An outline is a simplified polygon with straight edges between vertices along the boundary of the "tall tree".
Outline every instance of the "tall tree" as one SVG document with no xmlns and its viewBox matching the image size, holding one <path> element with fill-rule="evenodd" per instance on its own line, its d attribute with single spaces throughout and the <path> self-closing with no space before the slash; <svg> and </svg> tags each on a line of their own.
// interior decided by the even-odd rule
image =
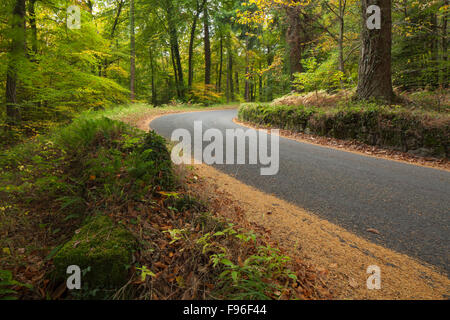
<svg viewBox="0 0 450 320">
<path fill-rule="evenodd" d="M 220 35 L 219 48 L 219 67 L 217 81 L 217 91 L 220 92 L 221 92 L 221 83 L 222 77 L 223 59 L 223 39 L 222 35 Z"/>
<path fill-rule="evenodd" d="M 178 34 L 176 24 L 176 16 L 175 11 L 172 0 L 165 0 L 165 8 L 167 16 L 168 27 L 169 39 L 170 45 L 175 67 L 176 67 L 177 81 L 177 91 L 179 99 L 184 97 L 184 88 L 183 71 L 182 69 L 180 52 L 178 40 Z"/>
<path fill-rule="evenodd" d="M 132 103 L 135 99 L 135 57 L 136 53 L 135 46 L 135 11 L 134 0 L 130 0 L 130 43 L 131 51 L 130 72 L 130 98 Z"/>
<path fill-rule="evenodd" d="M 17 98 L 17 93 L 19 70 L 21 64 L 26 55 L 26 37 L 25 13 L 26 9 L 25 0 L 16 0 L 13 11 L 11 30 L 11 41 L 8 59 L 8 63 L 6 85 L 6 103 L 7 119 L 10 124 L 18 123 L 21 119 L 20 108 Z"/>
<path fill-rule="evenodd" d="M 286 41 L 288 45 L 289 49 L 289 70 L 291 75 L 298 72 L 302 72 L 301 57 L 302 59 L 302 41 L 301 37 L 302 31 L 302 23 L 300 15 L 301 11 L 301 6 L 291 6 L 287 5 L 285 9 L 287 17 L 288 27 L 286 33 Z"/>
<path fill-rule="evenodd" d="M 208 2 L 205 2 L 204 13 L 203 20 L 204 18 L 204 44 L 205 66 L 205 85 L 206 85 L 210 84 L 211 80 L 211 49 L 210 40 L 209 21 L 207 3 Z"/>
<path fill-rule="evenodd" d="M 440 82 L 441 84 L 444 88 L 448 88 L 449 85 L 448 80 L 448 75 L 449 71 L 448 66 L 448 39 L 447 35 L 448 21 L 448 16 L 447 12 L 449 5 L 449 0 L 444 0 L 442 4 L 442 6 L 446 9 L 442 10 L 445 12 L 442 15 L 442 25 L 441 36 L 442 58 L 442 63 L 443 67 L 441 69 L 441 78 Z"/>
<path fill-rule="evenodd" d="M 393 101 L 394 95 L 392 85 L 391 56 L 392 34 L 391 5 L 391 0 L 362 0 L 362 32 L 361 36 L 362 40 L 362 44 L 359 63 L 357 95 L 358 99 L 367 99 L 374 98 L 382 100 L 389 103 Z M 372 5 L 377 5 L 381 10 L 381 20 L 380 29 L 370 29 L 367 25 L 367 20 L 370 16 L 367 12 L 368 7 Z"/>
<path fill-rule="evenodd" d="M 117 10 L 109 36 L 109 39 L 112 40 L 114 39 L 115 33 L 119 23 L 119 19 L 124 5 L 125 4 L 125 0 L 120 0 L 117 5 Z M 107 58 L 105 58 L 103 64 L 103 74 L 105 77 L 107 76 L 106 71 L 108 67 L 109 63 Z"/>
<path fill-rule="evenodd" d="M 250 73 L 249 66 L 249 60 L 250 42 L 247 35 L 246 37 L 245 40 L 245 80 L 244 95 L 244 99 L 248 102 L 249 102 L 251 98 L 250 95 L 250 90 L 249 71 Z"/>
<path fill-rule="evenodd" d="M 189 45 L 188 54 L 188 85 L 189 89 L 192 85 L 193 79 L 193 65 L 192 61 L 193 57 L 193 49 L 194 45 L 196 28 L 198 19 L 201 12 L 202 12 L 206 2 L 206 0 L 202 0 L 201 5 L 198 0 L 195 1 L 196 7 L 195 11 L 191 28 Z"/>
<path fill-rule="evenodd" d="M 347 0 L 338 0 L 337 6 L 330 1 L 325 0 L 323 3 L 331 13 L 335 16 L 338 21 L 339 25 L 339 30 L 337 35 L 330 31 L 328 27 L 325 26 L 318 21 L 320 19 L 315 19 L 320 25 L 331 37 L 336 42 L 338 46 L 339 58 L 339 71 L 345 73 L 344 45 L 345 20 L 344 20 L 346 12 L 347 6 Z"/>
<path fill-rule="evenodd" d="M 33 54 L 36 55 L 38 52 L 38 42 L 37 31 L 36 16 L 35 7 L 37 0 L 29 0 L 28 5 L 29 22 L 32 34 L 32 41 L 31 45 Z"/>
<path fill-rule="evenodd" d="M 231 36 L 232 38 L 231 31 L 228 37 L 226 44 L 228 61 L 227 66 L 227 89 L 226 91 L 227 95 L 227 101 L 234 101 L 233 70 L 233 60 L 232 43 Z"/>
<path fill-rule="evenodd" d="M 151 73 L 151 78 L 152 96 L 152 105 L 155 106 L 157 105 L 157 96 L 155 84 L 155 74 L 154 69 L 155 69 L 154 65 L 154 61 L 153 52 L 152 46 L 149 46 L 149 54 Z"/>
</svg>

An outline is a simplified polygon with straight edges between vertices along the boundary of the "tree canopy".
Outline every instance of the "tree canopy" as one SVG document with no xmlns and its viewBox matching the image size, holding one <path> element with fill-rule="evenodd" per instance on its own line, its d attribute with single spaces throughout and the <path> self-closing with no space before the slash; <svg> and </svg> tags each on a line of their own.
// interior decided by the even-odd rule
<svg viewBox="0 0 450 320">
<path fill-rule="evenodd" d="M 448 61 L 447 30 L 448 0 L 419 1 L 415 0 L 382 0 L 382 21 L 387 23 L 382 36 L 372 32 L 373 38 L 386 40 L 380 46 L 393 46 L 385 49 L 370 47 L 376 60 L 385 62 L 380 75 L 391 69 L 383 79 L 372 74 L 377 68 L 368 67 L 361 56 L 371 42 L 365 41 L 365 7 L 379 2 L 370 0 L 334 0 L 328 1 L 288 0 L 35 0 L 3 0 L 0 9 L 0 97 L 3 106 L 1 119 L 4 126 L 25 122 L 33 128 L 45 127 L 56 121 L 67 119 L 81 110 L 92 108 L 97 109 L 134 101 L 148 102 L 156 106 L 177 101 L 205 104 L 230 101 L 270 101 L 293 90 L 306 91 L 354 88 L 359 84 L 358 92 L 362 98 L 384 97 L 374 89 L 384 87 L 376 81 L 393 81 L 386 88 L 394 86 L 403 90 L 448 87 Z M 73 13 L 68 11 L 69 6 L 76 6 L 80 13 L 80 29 L 71 27 Z"/>
</svg>

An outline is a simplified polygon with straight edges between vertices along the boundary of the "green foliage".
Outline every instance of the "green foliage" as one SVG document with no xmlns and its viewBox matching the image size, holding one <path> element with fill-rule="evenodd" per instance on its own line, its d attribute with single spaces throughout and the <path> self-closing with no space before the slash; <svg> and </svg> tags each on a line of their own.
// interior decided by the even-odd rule
<svg viewBox="0 0 450 320">
<path fill-rule="evenodd" d="M 189 102 L 196 103 L 204 105 L 209 105 L 216 104 L 222 101 L 222 95 L 219 93 L 217 93 L 213 85 L 194 84 L 187 96 Z"/>
<path fill-rule="evenodd" d="M 12 288 L 25 287 L 26 287 L 30 289 L 33 287 L 30 285 L 21 283 L 13 279 L 13 276 L 11 271 L 7 270 L 1 270 L 0 268 L 0 300 L 15 300 L 17 299 L 15 295 L 17 294 L 17 291 Z"/>
<path fill-rule="evenodd" d="M 23 223 L 27 223 L 27 214 L 31 211 L 43 217 L 39 219 L 42 232 L 46 232 L 52 238 L 62 227 L 69 231 L 68 225 L 77 226 L 83 219 L 87 219 L 87 223 L 61 250 L 57 244 L 49 255 L 46 260 L 53 258 L 57 269 L 57 279 L 62 279 L 68 265 L 79 264 L 86 273 L 86 285 L 80 298 L 98 297 L 108 293 L 107 287 L 120 285 L 128 273 L 124 266 L 130 265 L 130 246 L 134 241 L 125 230 L 114 225 L 111 219 L 100 214 L 109 214 L 133 200 L 139 202 L 162 190 L 172 190 L 175 182 L 169 153 L 166 147 L 164 139 L 153 132 L 144 133 L 121 122 L 102 117 L 95 119 L 81 117 L 68 126 L 56 129 L 50 134 L 16 146 L 0 157 L 0 192 L 2 221 L 0 228 L 8 227 L 8 223 L 23 216 Z M 66 240 L 64 236 L 56 238 L 60 241 Z"/>
<path fill-rule="evenodd" d="M 143 134 L 119 121 L 114 121 L 107 118 L 102 118 L 94 120 L 82 119 L 74 121 L 71 125 L 54 131 L 50 136 L 43 137 L 16 147 L 0 158 L 2 182 L 0 186 L 0 196 L 6 203 L 19 201 L 25 203 L 31 203 L 45 200 L 60 206 L 55 209 L 68 215 L 83 216 L 86 202 L 92 201 L 104 195 L 109 195 L 112 201 L 126 202 L 128 198 L 140 199 L 146 192 L 153 192 L 157 189 L 170 189 L 174 183 L 169 152 L 166 148 L 164 140 L 153 132 Z M 126 192 L 126 197 L 121 196 Z"/>
<path fill-rule="evenodd" d="M 259 300 L 268 299 L 276 299 L 282 292 L 285 284 L 291 280 L 295 281 L 297 279 L 287 266 L 290 260 L 287 256 L 282 255 L 279 250 L 268 246 L 259 246 L 242 261 L 240 257 L 233 256 L 225 246 L 221 245 L 221 240 L 226 239 L 228 243 L 236 242 L 235 245 L 250 248 L 255 244 L 257 238 L 255 234 L 250 232 L 237 231 L 233 224 L 223 225 L 217 230 L 204 233 L 196 242 L 201 248 L 202 253 L 208 255 L 213 267 L 221 273 L 218 276 L 219 281 L 214 291 L 214 295 L 218 295 L 227 299 L 244 299 L 242 300 L 255 299 Z"/>
<path fill-rule="evenodd" d="M 310 58 L 302 60 L 302 65 L 307 71 L 300 73 L 295 73 L 294 76 L 293 84 L 298 91 L 304 91 L 309 92 L 313 91 L 316 92 L 323 89 L 330 91 L 340 87 L 341 83 L 344 79 L 344 75 L 342 72 L 335 69 L 334 61 L 329 60 L 319 65 L 315 57 L 310 57 Z"/>
<path fill-rule="evenodd" d="M 226 294 L 229 299 L 244 300 L 266 300 L 275 298 L 283 291 L 283 286 L 274 281 L 298 280 L 296 276 L 286 266 L 290 259 L 289 257 L 280 254 L 279 250 L 266 246 L 259 246 L 256 254 L 250 256 L 241 264 L 236 264 L 226 258 L 226 253 L 216 254 L 210 257 L 214 266 L 220 265 L 225 269 L 219 276 L 221 289 L 218 291 Z"/>
<path fill-rule="evenodd" d="M 401 10 L 393 10 L 393 19 L 399 23 L 394 23 L 392 58 L 393 66 L 393 79 L 394 85 L 398 86 L 405 90 L 414 90 L 428 88 L 437 88 L 441 86 L 448 87 L 448 82 L 450 70 L 450 62 L 447 57 L 448 55 L 448 32 L 446 29 L 448 17 L 448 4 L 444 1 L 427 1 L 423 2 L 419 1 L 407 0 L 403 5 Z"/>
<path fill-rule="evenodd" d="M 226 228 L 213 234 L 207 233 L 201 238 L 197 240 L 198 244 L 202 245 L 204 253 L 211 251 L 220 251 L 220 253 L 215 253 L 210 256 L 214 268 L 218 268 L 222 271 L 219 276 L 219 282 L 215 292 L 230 299 L 251 300 L 261 300 L 277 298 L 277 294 L 280 295 L 284 286 L 278 283 L 287 283 L 289 279 L 296 281 L 296 276 L 287 268 L 290 258 L 281 254 L 279 250 L 268 246 L 259 246 L 254 254 L 247 257 L 244 261 L 239 261 L 233 262 L 234 259 L 229 254 L 225 247 L 217 245 L 214 239 L 218 237 L 235 238 L 243 245 L 247 245 L 256 241 L 256 235 L 252 233 L 244 233 L 238 232 L 234 229 L 232 223 Z"/>
</svg>

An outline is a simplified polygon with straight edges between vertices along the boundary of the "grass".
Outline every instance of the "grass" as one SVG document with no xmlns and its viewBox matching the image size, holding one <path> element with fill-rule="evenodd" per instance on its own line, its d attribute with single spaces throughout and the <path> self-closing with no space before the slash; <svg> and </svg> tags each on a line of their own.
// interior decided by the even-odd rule
<svg viewBox="0 0 450 320">
<path fill-rule="evenodd" d="M 145 115 L 154 115 L 174 112 L 193 111 L 201 111 L 222 108 L 239 107 L 239 103 L 231 103 L 226 105 L 220 104 L 215 104 L 207 106 L 199 105 L 180 104 L 172 105 L 164 105 L 157 108 L 147 104 L 136 104 L 119 106 L 109 109 L 101 111 L 87 111 L 82 113 L 77 117 L 92 119 L 100 117 L 106 117 L 117 120 L 142 118 Z"/>
<path fill-rule="evenodd" d="M 107 117 L 114 120 L 121 120 L 130 123 L 134 123 L 136 119 L 141 119 L 143 115 L 149 116 L 167 113 L 189 111 L 198 111 L 215 109 L 220 108 L 237 108 L 240 103 L 230 103 L 226 105 L 218 104 L 214 104 L 207 106 L 199 104 L 166 104 L 161 106 L 155 107 L 151 105 L 142 103 L 137 103 L 133 104 L 116 106 L 102 110 L 98 110 L 90 109 L 75 115 L 69 119 L 65 118 L 58 121 L 44 120 L 46 121 L 27 121 L 15 126 L 8 126 L 5 122 L 4 117 L 0 119 L 0 150 L 5 150 L 10 149 L 16 145 L 27 141 L 28 139 L 37 137 L 40 135 L 47 134 L 58 129 L 58 127 L 67 125 L 75 119 L 94 119 L 103 117 Z"/>
</svg>

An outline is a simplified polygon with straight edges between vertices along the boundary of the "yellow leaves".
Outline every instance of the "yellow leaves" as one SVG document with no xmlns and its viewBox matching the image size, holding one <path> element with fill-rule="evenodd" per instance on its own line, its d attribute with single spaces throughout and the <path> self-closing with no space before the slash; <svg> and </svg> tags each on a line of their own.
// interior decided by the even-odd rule
<svg viewBox="0 0 450 320">
<path fill-rule="evenodd" d="M 443 5 L 443 6 L 439 8 L 439 12 L 446 13 L 450 7 L 450 5 Z"/>
<path fill-rule="evenodd" d="M 193 84 L 193 85 L 190 92 L 189 93 L 189 98 L 192 102 L 199 103 L 213 103 L 218 102 L 222 95 L 222 94 L 215 91 L 215 89 L 214 85 L 206 85 L 202 83 L 196 83 L 198 84 Z"/>
<path fill-rule="evenodd" d="M 119 65 L 111 64 L 107 69 L 107 73 L 110 73 L 116 76 L 122 77 L 125 78 L 129 76 L 129 72 L 120 66 Z"/>
<path fill-rule="evenodd" d="M 11 255 L 11 252 L 9 248 L 8 247 L 4 247 L 2 250 L 3 253 L 7 255 Z"/>
<path fill-rule="evenodd" d="M 170 197 L 178 198 L 178 196 L 179 194 L 175 192 L 171 192 L 159 191 L 158 193 L 165 196 Z"/>
<path fill-rule="evenodd" d="M 311 3 L 311 0 L 300 0 L 296 1 L 290 0 L 248 0 L 248 2 L 242 3 L 242 7 L 247 7 L 252 6 L 252 10 L 244 10 L 236 9 L 237 17 L 238 17 L 237 22 L 241 24 L 250 25 L 254 24 L 257 25 L 264 25 L 265 28 L 269 28 L 267 24 L 273 23 L 273 19 L 271 16 L 270 11 L 278 7 L 290 7 L 305 6 Z M 253 5 L 255 5 L 257 9 L 255 11 Z"/>
<path fill-rule="evenodd" d="M 141 271 L 141 281 L 144 282 L 148 276 L 153 277 L 154 277 L 157 275 L 154 273 L 145 266 L 143 266 L 141 267 L 136 268 Z"/>
<path fill-rule="evenodd" d="M 178 276 L 175 278 L 178 285 L 183 288 L 185 285 L 184 278 L 182 276 Z"/>
</svg>

